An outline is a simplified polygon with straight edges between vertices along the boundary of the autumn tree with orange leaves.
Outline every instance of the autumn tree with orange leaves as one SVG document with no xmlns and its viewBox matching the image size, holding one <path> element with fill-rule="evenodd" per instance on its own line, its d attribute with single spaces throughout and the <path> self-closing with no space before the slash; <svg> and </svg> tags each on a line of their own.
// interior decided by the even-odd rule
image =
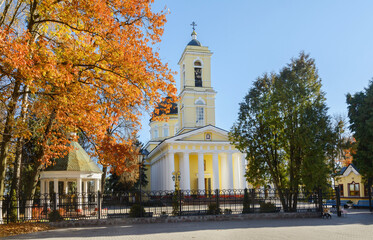
<svg viewBox="0 0 373 240">
<path fill-rule="evenodd" d="M 105 154 L 100 159 L 102 164 L 120 166 L 121 171 L 127 170 L 125 163 L 136 151 L 132 146 L 133 138 L 123 137 L 118 134 L 108 135 L 106 131 L 123 119 L 132 124 L 131 136 L 136 136 L 142 111 L 149 111 L 167 95 L 176 101 L 176 90 L 172 73 L 166 64 L 162 63 L 154 47 L 160 40 L 166 20 L 164 12 L 154 13 L 151 8 L 153 0 L 44 0 L 16 1 L 2 1 L 0 21 L 0 72 L 1 82 L 0 91 L 1 109 L 4 113 L 0 146 L 0 196 L 4 191 L 4 180 L 8 162 L 11 156 L 11 149 L 37 134 L 38 143 L 41 147 L 37 159 L 38 165 L 36 172 L 40 171 L 52 159 L 67 153 L 68 132 L 83 131 L 97 146 L 96 155 Z M 29 128 L 29 118 L 38 119 L 39 125 L 36 132 L 32 132 Z"/>
</svg>

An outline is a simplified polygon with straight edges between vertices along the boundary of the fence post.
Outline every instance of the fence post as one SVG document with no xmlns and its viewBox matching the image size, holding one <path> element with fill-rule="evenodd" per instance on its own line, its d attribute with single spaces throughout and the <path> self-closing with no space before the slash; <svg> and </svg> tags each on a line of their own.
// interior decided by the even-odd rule
<svg viewBox="0 0 373 240">
<path fill-rule="evenodd" d="M 336 203 L 337 213 L 338 217 L 341 217 L 341 211 L 340 206 L 341 208 L 340 204 L 341 206 L 340 195 L 340 190 L 339 186 L 336 186 L 335 189 L 336 199 Z"/>
<path fill-rule="evenodd" d="M 53 198 L 54 198 L 53 209 L 55 211 L 57 211 L 57 193 L 54 193 Z"/>
<path fill-rule="evenodd" d="M 322 190 L 323 189 L 319 188 L 318 195 L 319 212 L 322 213 L 323 211 L 323 206 L 322 201 L 323 203 L 322 194 Z"/>
<path fill-rule="evenodd" d="M 219 208 L 219 189 L 216 189 L 215 192 L 216 197 L 216 201 L 217 209 Z"/>
<path fill-rule="evenodd" d="M 101 206 L 101 193 L 99 190 L 97 193 L 97 205 L 98 219 L 101 219 L 101 209 L 102 211 Z"/>
<path fill-rule="evenodd" d="M 251 201 L 252 205 L 252 212 L 256 211 L 255 210 L 255 189 L 250 189 L 251 200 L 253 201 Z"/>
</svg>

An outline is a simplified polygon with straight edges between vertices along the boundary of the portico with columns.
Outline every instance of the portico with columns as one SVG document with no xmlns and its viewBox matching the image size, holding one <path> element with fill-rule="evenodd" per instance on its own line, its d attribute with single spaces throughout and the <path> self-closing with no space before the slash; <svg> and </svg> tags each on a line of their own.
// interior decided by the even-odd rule
<svg viewBox="0 0 373 240">
<path fill-rule="evenodd" d="M 227 137 L 227 132 L 210 125 L 167 139 L 155 148 L 149 155 L 151 161 L 147 163 L 150 167 L 151 171 L 150 176 L 151 179 L 150 184 L 150 190 L 174 190 L 175 188 L 172 176 L 174 171 L 180 171 L 180 189 L 185 190 L 201 190 L 228 189 L 244 189 L 247 185 L 245 177 L 246 160 L 244 154 L 238 151 L 227 141 L 223 141 L 223 137 Z M 198 139 L 198 137 L 202 137 L 210 133 L 209 141 L 204 141 L 204 139 Z M 196 139 L 191 142 L 191 138 Z"/>
</svg>

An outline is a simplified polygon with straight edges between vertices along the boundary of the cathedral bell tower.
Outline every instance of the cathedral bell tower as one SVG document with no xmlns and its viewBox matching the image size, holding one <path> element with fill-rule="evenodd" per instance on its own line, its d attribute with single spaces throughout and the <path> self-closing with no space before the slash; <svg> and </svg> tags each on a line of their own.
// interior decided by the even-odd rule
<svg viewBox="0 0 373 240">
<path fill-rule="evenodd" d="M 211 82 L 211 58 L 212 52 L 206 47 L 201 45 L 201 44 L 197 39 L 197 34 L 194 29 L 196 25 L 193 21 L 192 26 L 193 26 L 192 39 L 185 48 L 178 63 L 180 67 L 180 101 L 178 105 L 178 116 L 180 133 L 188 131 L 208 125 L 215 125 L 215 98 L 216 92 L 213 90 Z"/>
</svg>

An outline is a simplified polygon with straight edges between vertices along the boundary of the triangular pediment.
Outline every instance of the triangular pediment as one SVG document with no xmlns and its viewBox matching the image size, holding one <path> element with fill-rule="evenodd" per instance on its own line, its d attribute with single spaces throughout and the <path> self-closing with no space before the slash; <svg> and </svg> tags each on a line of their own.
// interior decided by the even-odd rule
<svg viewBox="0 0 373 240">
<path fill-rule="evenodd" d="M 359 173 L 353 164 L 350 164 L 345 171 L 344 170 L 343 176 L 347 176 L 351 174 L 352 173 L 358 176 L 359 175 L 360 175 Z"/>
<path fill-rule="evenodd" d="M 224 130 L 211 125 L 209 125 L 196 129 L 177 135 L 166 140 L 166 142 L 188 141 L 204 141 L 217 142 L 215 141 L 222 142 L 227 142 L 229 141 L 228 136 L 228 132 Z"/>
</svg>

